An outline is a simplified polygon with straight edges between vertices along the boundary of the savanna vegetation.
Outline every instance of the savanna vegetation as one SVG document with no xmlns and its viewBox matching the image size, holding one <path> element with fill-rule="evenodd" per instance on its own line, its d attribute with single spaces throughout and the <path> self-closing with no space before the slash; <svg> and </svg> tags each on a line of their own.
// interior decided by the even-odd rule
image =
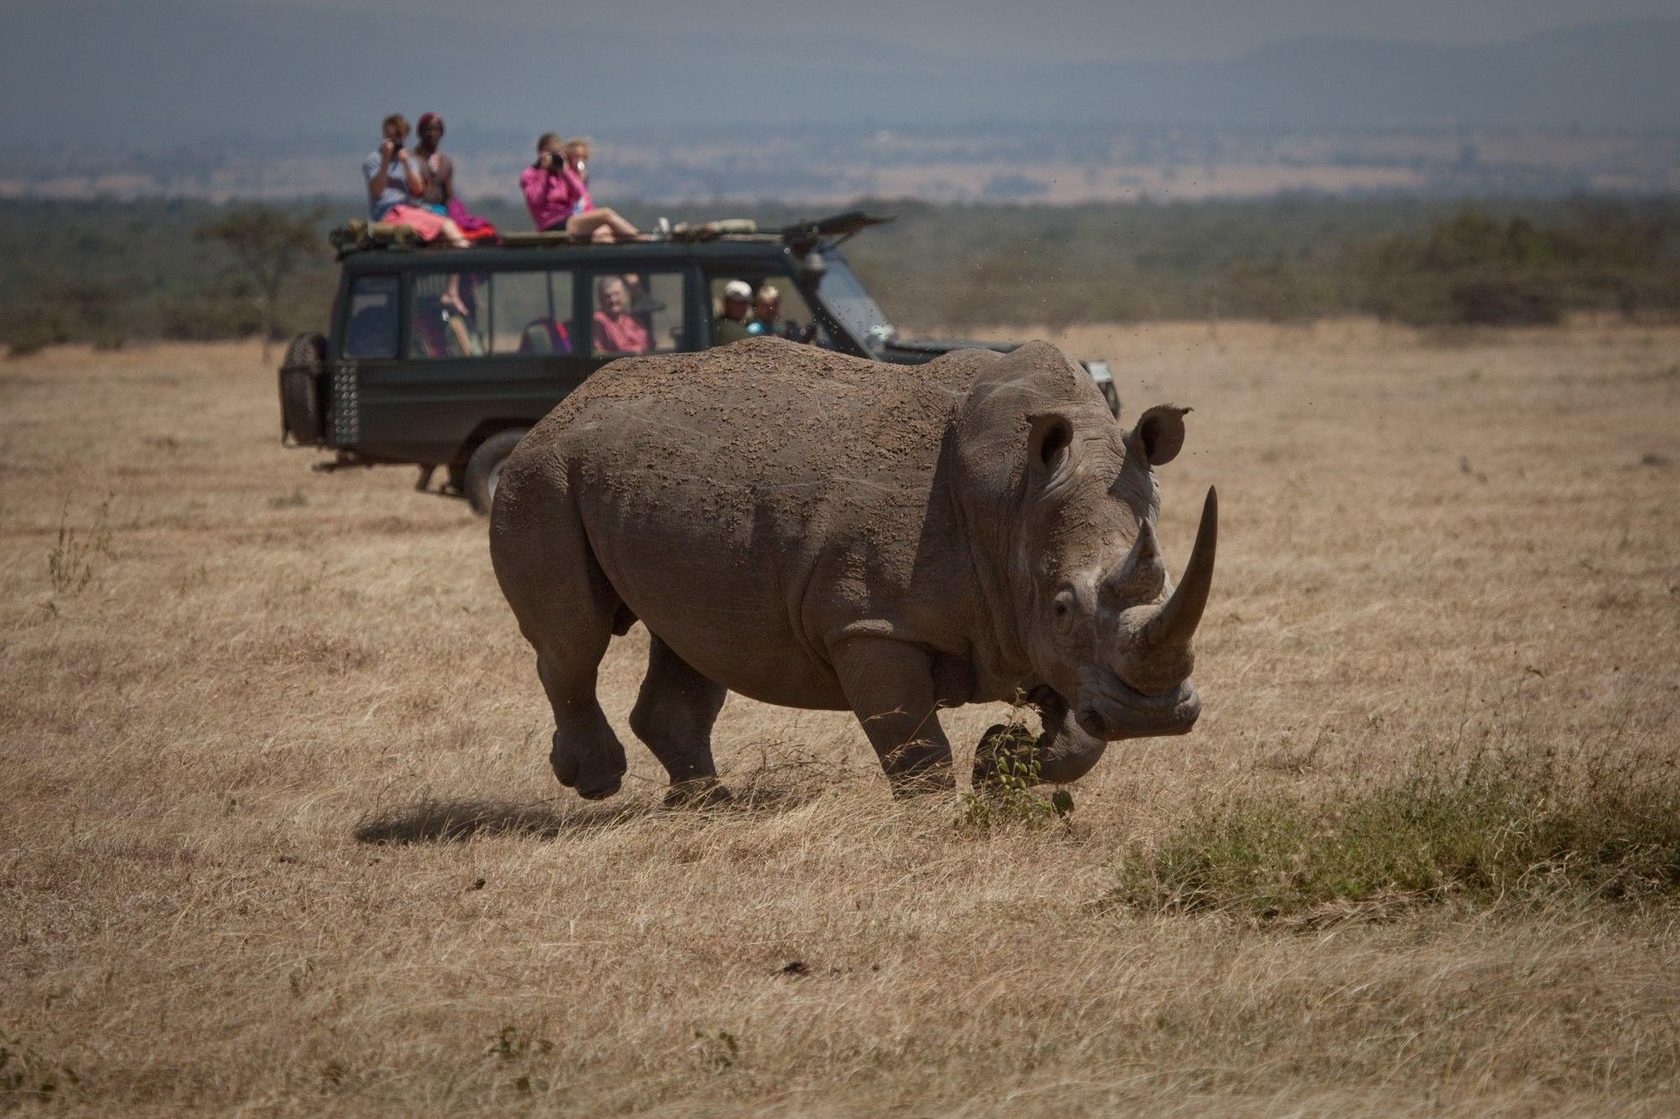
<svg viewBox="0 0 1680 1119">
<path fill-rule="evenodd" d="M 900 214 L 897 225 L 855 238 L 847 250 L 890 314 L 906 329 L 971 329 L 975 326 L 1234 318 L 1282 321 L 1364 314 L 1414 325 L 1555 323 L 1570 312 L 1594 312 L 1636 321 L 1668 321 L 1680 316 L 1680 200 L 1665 198 L 1491 199 L 1468 203 L 1419 198 L 1282 196 L 1263 200 L 1046 206 L 993 204 L 949 205 L 884 201 L 865 204 Z M 324 233 L 359 207 L 353 202 L 301 202 L 278 210 L 192 201 L 138 202 L 116 206 L 14 201 L 0 203 L 0 338 L 16 353 L 71 339 L 111 349 L 131 340 L 234 338 L 321 328 L 335 277 Z M 686 208 L 683 217 L 751 216 L 775 226 L 810 213 L 763 205 Z M 229 232 L 277 251 L 296 251 L 278 283 L 260 255 L 253 260 Z M 505 228 L 525 228 L 525 213 L 502 199 L 478 207 Z M 655 206 L 631 203 L 623 211 L 645 227 L 661 212 Z M 311 248 L 282 235 L 300 227 L 317 232 Z"/>
<path fill-rule="evenodd" d="M 1673 1115 L 1680 1100 L 1680 577 L 1673 556 L 1680 529 L 1680 328 L 1619 322 L 1447 333 L 1350 318 L 1299 325 L 1134 324 L 1017 331 L 1111 358 L 1129 415 L 1160 399 L 1193 406 L 1185 452 L 1161 471 L 1163 548 L 1179 571 L 1207 485 L 1222 495 L 1220 563 L 1196 650 L 1204 716 L 1189 737 L 1116 743 L 1093 772 L 1068 790 L 1030 788 L 1030 763 L 999 790 L 894 801 L 853 718 L 727 701 L 715 751 L 736 802 L 704 811 L 662 808 L 663 772 L 624 726 L 648 655 L 640 626 L 612 646 L 600 669 L 601 702 L 629 748 L 631 771 L 618 799 L 585 804 L 557 786 L 546 762 L 552 715 L 488 564 L 484 526 L 458 501 L 415 491 L 407 469 L 311 473 L 312 453 L 279 447 L 272 371 L 253 342 L 52 348 L 0 364 L 0 922 L 0 1109 L 71 1115 L 1432 1115 Z M 945 723 L 962 756 L 1007 707 L 951 711 Z"/>
</svg>

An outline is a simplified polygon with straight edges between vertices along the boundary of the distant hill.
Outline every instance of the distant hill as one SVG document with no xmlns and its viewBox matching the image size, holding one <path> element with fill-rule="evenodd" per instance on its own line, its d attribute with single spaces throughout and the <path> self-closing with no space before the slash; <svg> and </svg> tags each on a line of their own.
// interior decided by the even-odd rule
<svg viewBox="0 0 1680 1119">
<path fill-rule="evenodd" d="M 1220 61 L 1086 65 L 1005 62 L 909 50 L 881 33 L 802 43 L 708 27 L 632 36 L 557 16 L 553 35 L 523 34 L 476 18 L 401 20 L 365 11 L 305 10 L 172 0 L 9 0 L 0 29 L 0 146 L 129 148 L 242 138 L 255 149 L 298 134 L 373 138 L 378 117 L 394 108 L 443 110 L 454 126 L 524 135 L 544 130 L 671 129 L 736 124 L 906 127 L 1040 121 L 1236 127 L 1373 129 L 1458 126 L 1635 131 L 1680 129 L 1680 20 L 1593 24 L 1481 46 L 1457 47 L 1351 39 L 1298 39 Z"/>
</svg>

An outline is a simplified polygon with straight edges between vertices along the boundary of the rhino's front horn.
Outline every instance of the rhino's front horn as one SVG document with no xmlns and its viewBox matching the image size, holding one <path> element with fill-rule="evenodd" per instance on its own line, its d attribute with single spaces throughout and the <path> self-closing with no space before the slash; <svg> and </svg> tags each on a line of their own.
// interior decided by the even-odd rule
<svg viewBox="0 0 1680 1119">
<path fill-rule="evenodd" d="M 1168 600 L 1144 628 L 1143 636 L 1147 645 L 1156 650 L 1186 650 L 1201 618 L 1210 593 L 1217 541 L 1218 511 L 1216 490 L 1211 486 L 1205 501 L 1195 544 L 1182 581 Z"/>
</svg>

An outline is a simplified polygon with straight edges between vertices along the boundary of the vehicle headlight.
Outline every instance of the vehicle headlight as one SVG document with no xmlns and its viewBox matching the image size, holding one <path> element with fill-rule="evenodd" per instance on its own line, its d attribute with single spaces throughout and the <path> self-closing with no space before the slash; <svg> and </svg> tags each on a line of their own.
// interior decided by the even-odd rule
<svg viewBox="0 0 1680 1119">
<path fill-rule="evenodd" d="M 1092 360 L 1085 363 L 1087 371 L 1092 380 L 1100 384 L 1107 382 L 1112 384 L 1112 375 L 1108 362 Z"/>
</svg>

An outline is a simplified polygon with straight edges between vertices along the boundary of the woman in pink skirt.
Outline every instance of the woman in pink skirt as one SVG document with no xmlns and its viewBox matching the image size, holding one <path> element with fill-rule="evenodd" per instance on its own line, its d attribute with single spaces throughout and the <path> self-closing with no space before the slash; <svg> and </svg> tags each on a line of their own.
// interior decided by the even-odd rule
<svg viewBox="0 0 1680 1119">
<path fill-rule="evenodd" d="M 391 114 L 382 122 L 383 139 L 379 147 L 364 159 L 363 172 L 368 194 L 370 218 L 374 221 L 410 227 L 422 241 L 430 242 L 441 238 L 452 247 L 468 248 L 471 244 L 453 220 L 425 207 L 420 199 L 426 185 L 425 169 L 418 158 L 405 147 L 410 125 L 402 114 Z M 471 315 L 460 295 L 459 276 L 452 275 L 440 301 L 455 314 Z"/>
<path fill-rule="evenodd" d="M 418 157 L 405 147 L 410 125 L 402 114 L 392 114 L 383 121 L 383 139 L 379 147 L 365 158 L 363 168 L 369 202 L 369 215 L 373 221 L 410 226 L 421 240 L 429 242 L 440 237 L 454 247 L 468 247 L 470 243 L 453 220 L 426 208 L 419 200 L 426 187 L 425 170 Z"/>
</svg>

